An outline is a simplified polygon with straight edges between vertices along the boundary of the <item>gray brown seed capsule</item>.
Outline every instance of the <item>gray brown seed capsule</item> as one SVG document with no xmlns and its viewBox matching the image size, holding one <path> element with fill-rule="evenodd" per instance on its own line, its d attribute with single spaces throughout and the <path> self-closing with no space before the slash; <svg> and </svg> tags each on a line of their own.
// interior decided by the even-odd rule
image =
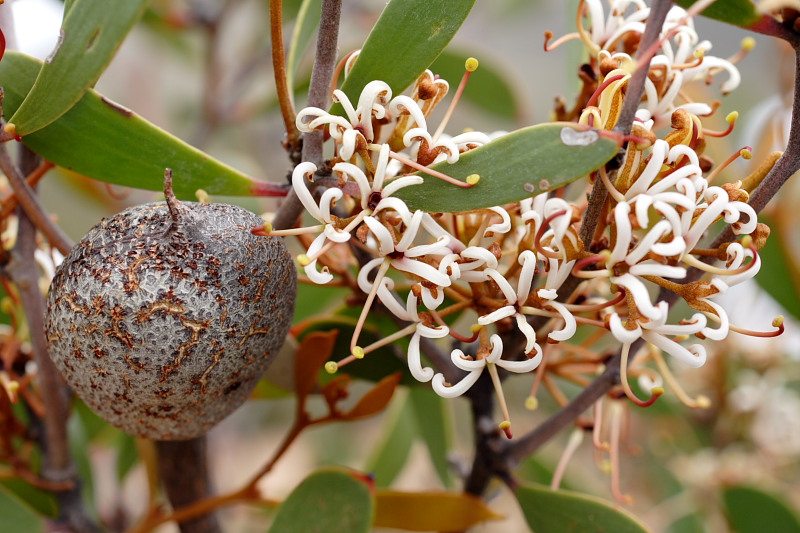
<svg viewBox="0 0 800 533">
<path fill-rule="evenodd" d="M 245 401 L 285 339 L 292 318 L 296 291 L 296 272 L 292 260 L 281 239 L 253 236 L 250 229 L 263 223 L 258 216 L 234 205 L 170 202 L 148 204 L 131 208 L 99 223 L 75 246 L 56 273 L 49 293 L 46 326 L 51 356 L 72 390 L 103 418 L 133 435 L 160 440 L 183 440 L 201 435 Z"/>
</svg>

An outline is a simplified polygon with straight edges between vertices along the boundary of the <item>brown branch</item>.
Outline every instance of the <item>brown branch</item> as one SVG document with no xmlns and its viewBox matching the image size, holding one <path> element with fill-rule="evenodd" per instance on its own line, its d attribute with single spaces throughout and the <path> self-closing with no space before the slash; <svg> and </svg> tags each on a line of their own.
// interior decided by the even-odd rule
<svg viewBox="0 0 800 533">
<path fill-rule="evenodd" d="M 207 439 L 204 435 L 194 439 L 183 441 L 154 441 L 157 449 L 159 474 L 170 504 L 176 509 L 202 500 L 213 493 L 207 465 Z M 181 533 L 220 533 L 222 530 L 215 514 L 209 511 L 178 522 Z"/>
<path fill-rule="evenodd" d="M 270 0 L 270 33 L 271 37 L 273 70 L 277 94 L 287 136 L 287 145 L 291 150 L 300 136 L 294 123 L 296 114 L 292 101 L 291 90 L 288 86 L 286 71 L 286 62 L 282 26 L 282 8 L 283 0 Z"/>
<path fill-rule="evenodd" d="M 335 68 L 337 51 L 339 24 L 341 12 L 341 0 L 323 0 L 321 12 L 320 27 L 317 42 L 317 47 L 309 91 L 308 105 L 323 108 L 327 107 L 329 99 L 329 86 Z M 281 205 L 272 223 L 275 229 L 285 229 L 294 226 L 303 211 L 303 206 L 292 189 Z M 323 131 L 316 131 L 304 135 L 301 157 L 301 161 L 311 161 L 319 167 L 323 164 Z"/>
<path fill-rule="evenodd" d="M 28 324 L 32 354 L 38 370 L 37 375 L 41 398 L 45 408 L 43 424 L 42 445 L 44 456 L 42 478 L 54 482 L 68 482 L 71 486 L 70 490 L 53 491 L 59 503 L 59 515 L 54 522 L 64 525 L 72 532 L 89 533 L 99 531 L 98 527 L 90 521 L 83 506 L 79 483 L 75 476 L 75 470 L 70 454 L 67 430 L 69 391 L 63 382 L 58 371 L 49 356 L 44 326 L 45 300 L 39 288 L 39 269 L 34 257 L 37 248 L 36 235 L 37 228 L 27 211 L 18 209 L 19 224 L 16 242 L 10 254 L 10 261 L 2 270 L 17 286 Z M 3 145 L 0 149 L 0 164 L 8 175 L 10 171 L 27 187 Z M 24 172 L 32 172 L 38 166 L 38 158 L 23 146 L 21 158 Z M 34 203 L 30 211 L 46 217 L 33 192 L 28 189 L 29 195 L 24 202 L 20 197 L 20 204 L 24 207 L 25 201 Z"/>
<path fill-rule="evenodd" d="M 0 143 L 0 169 L 6 175 L 20 205 L 29 219 L 45 236 L 53 247 L 57 248 L 62 254 L 66 255 L 72 247 L 72 243 L 60 227 L 54 224 L 37 199 L 35 194 L 10 157 L 5 143 Z"/>
<path fill-rule="evenodd" d="M 513 444 L 508 451 L 509 467 L 513 467 L 560 431 L 567 426 L 594 402 L 608 392 L 619 380 L 620 353 L 616 353 L 606 364 L 606 370 L 566 406 L 534 430 Z M 749 203 L 758 214 L 778 192 L 786 181 L 800 169 L 800 42 L 795 42 L 795 83 L 790 133 L 785 152 L 751 197 Z M 731 227 L 727 226 L 709 247 L 715 250 L 720 245 L 735 239 Z M 657 299 L 666 301 L 671 306 L 679 298 L 676 293 L 662 288 Z M 703 272 L 695 268 L 687 272 L 686 283 L 699 279 Z M 631 362 L 638 346 L 634 344 L 631 348 Z"/>
</svg>

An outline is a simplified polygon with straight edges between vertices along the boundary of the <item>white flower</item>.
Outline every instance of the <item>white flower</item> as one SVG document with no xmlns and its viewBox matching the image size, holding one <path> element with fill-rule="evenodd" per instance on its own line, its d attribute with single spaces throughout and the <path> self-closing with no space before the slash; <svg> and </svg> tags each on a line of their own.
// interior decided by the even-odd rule
<svg viewBox="0 0 800 533">
<path fill-rule="evenodd" d="M 434 376 L 432 382 L 433 390 L 439 395 L 446 398 L 453 398 L 463 394 L 476 383 L 484 369 L 490 365 L 496 365 L 509 371 L 517 373 L 527 373 L 538 367 L 542 359 L 542 355 L 539 350 L 533 358 L 520 361 L 510 361 L 502 360 L 503 346 L 501 338 L 497 334 L 490 336 L 491 352 L 484 358 L 470 359 L 460 350 L 456 349 L 451 352 L 451 362 L 458 368 L 469 373 L 457 383 L 450 385 L 446 383 L 444 375 L 440 373 Z"/>
</svg>

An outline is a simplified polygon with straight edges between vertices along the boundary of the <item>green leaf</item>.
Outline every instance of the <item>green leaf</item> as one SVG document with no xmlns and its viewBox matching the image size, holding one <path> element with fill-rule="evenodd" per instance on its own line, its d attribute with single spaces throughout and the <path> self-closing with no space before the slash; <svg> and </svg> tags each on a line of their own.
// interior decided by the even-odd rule
<svg viewBox="0 0 800 533">
<path fill-rule="evenodd" d="M 143 14 L 149 0 L 127 0 L 123 2 L 111 2 L 107 0 L 76 0 L 68 6 L 62 25 L 60 41 L 54 52 L 43 65 L 33 87 L 9 121 L 15 124 L 17 134 L 24 136 L 38 130 L 51 123 L 71 108 L 83 95 L 88 88 L 93 86 L 112 58 L 130 30 Z"/>
<path fill-rule="evenodd" d="M 727 0 L 714 2 L 700 13 L 703 16 L 739 26 L 747 27 L 758 21 L 761 17 L 750 0 Z M 676 0 L 676 3 L 682 7 L 687 8 L 694 4 L 697 0 Z"/>
<path fill-rule="evenodd" d="M 480 60 L 480 66 L 470 77 L 462 96 L 462 98 L 482 110 L 504 119 L 513 120 L 519 119 L 521 114 L 519 101 L 517 93 L 499 70 L 493 65 L 490 59 L 482 57 L 480 53 L 464 53 L 448 48 L 430 65 L 430 71 L 449 82 L 452 92 L 457 87 L 465 71 L 465 62 L 472 54 Z"/>
<path fill-rule="evenodd" d="M 304 53 L 313 39 L 314 33 L 319 26 L 322 0 L 303 0 L 298 12 L 287 56 L 287 66 L 286 71 L 288 87 L 292 90 L 297 89 L 294 85 L 299 66 Z"/>
<path fill-rule="evenodd" d="M 381 487 L 389 487 L 407 462 L 416 432 L 411 403 L 407 396 L 392 404 L 386 416 L 381 431 L 382 438 L 379 444 L 373 451 L 367 463 L 367 471 L 372 473 L 376 486 Z"/>
<path fill-rule="evenodd" d="M 427 387 L 417 387 L 409 389 L 409 398 L 411 402 L 419 432 L 427 447 L 430 458 L 443 485 L 448 488 L 452 486 L 452 478 L 447 457 L 451 447 L 451 429 L 448 417 L 446 415 L 447 402 Z"/>
<path fill-rule="evenodd" d="M 800 521 L 789 505 L 782 499 L 752 487 L 739 486 L 725 489 L 723 493 L 723 499 L 729 521 L 732 529 L 738 533 L 764 533 L 768 532 L 793 533 L 800 533 Z"/>
<path fill-rule="evenodd" d="M 791 250 L 790 245 L 786 240 L 784 229 L 788 229 L 791 235 L 791 227 L 778 222 L 772 223 L 762 216 L 761 221 L 767 223 L 770 227 L 770 235 L 765 246 L 759 252 L 761 259 L 761 269 L 755 277 L 756 282 L 765 290 L 788 312 L 796 318 L 800 318 L 800 279 L 798 275 L 800 268 Z"/>
<path fill-rule="evenodd" d="M 16 531 L 30 533 L 43 533 L 45 530 L 45 524 L 44 520 L 15 496 L 11 495 L 0 485 L 0 531 Z"/>
<path fill-rule="evenodd" d="M 118 481 L 123 481 L 132 468 L 140 461 L 135 438 L 121 431 L 117 435 L 115 444 L 117 454 L 116 457 L 116 469 Z"/>
<path fill-rule="evenodd" d="M 0 482 L 0 489 L 8 495 L 11 496 L 24 505 L 29 509 L 39 515 L 48 518 L 55 518 L 58 513 L 58 504 L 53 494 L 35 487 L 20 479 L 5 479 Z"/>
<path fill-rule="evenodd" d="M 88 90 L 77 104 L 53 123 L 23 138 L 23 143 L 44 158 L 62 167 L 94 179 L 120 185 L 162 191 L 164 168 L 173 168 L 175 193 L 185 198 L 193 198 L 195 190 L 202 188 L 210 194 L 237 195 L 258 195 L 260 188 L 271 185 L 256 181 L 207 155 L 92 90 Z M 15 111 L 31 88 L 41 65 L 38 60 L 10 50 L 0 62 L 0 84 L 5 92 L 3 106 L 6 117 Z"/>
<path fill-rule="evenodd" d="M 352 102 L 357 102 L 360 94 L 366 84 L 374 80 L 381 80 L 388 84 L 394 94 L 398 94 L 415 81 L 418 77 L 437 57 L 449 42 L 463 23 L 473 6 L 475 0 L 392 0 L 387 5 L 369 35 L 353 67 L 341 88 Z M 343 114 L 342 107 L 337 104 L 332 109 L 332 113 Z"/>
<path fill-rule="evenodd" d="M 461 155 L 455 164 L 439 163 L 430 167 L 463 182 L 471 175 L 478 174 L 481 180 L 472 188 L 463 188 L 430 176 L 425 176 L 424 183 L 404 188 L 396 193 L 412 210 L 419 209 L 429 212 L 459 212 L 513 203 L 546 191 L 557 189 L 582 177 L 599 168 L 615 156 L 619 149 L 620 140 L 607 132 L 586 130 L 572 123 L 545 123 L 517 130 Z"/>
<path fill-rule="evenodd" d="M 528 524 L 534 533 L 647 533 L 648 529 L 626 511 L 615 507 L 610 503 L 592 496 L 566 491 L 553 491 L 543 485 L 523 484 L 518 487 L 515 494 Z"/>
<path fill-rule="evenodd" d="M 371 526 L 374 512 L 374 499 L 367 481 L 358 474 L 339 470 L 323 470 L 310 475 L 294 490 L 280 507 L 269 533 L 351 533 L 368 532 Z"/>
</svg>

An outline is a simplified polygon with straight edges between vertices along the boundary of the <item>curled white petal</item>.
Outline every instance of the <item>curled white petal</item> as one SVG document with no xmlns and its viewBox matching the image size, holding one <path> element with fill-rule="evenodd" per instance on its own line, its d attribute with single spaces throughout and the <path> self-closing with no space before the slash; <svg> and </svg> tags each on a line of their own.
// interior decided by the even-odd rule
<svg viewBox="0 0 800 533">
<path fill-rule="evenodd" d="M 486 275 L 492 279 L 498 286 L 509 304 L 513 304 L 516 303 L 516 293 L 510 283 L 495 269 L 486 269 L 485 271 Z"/>
<path fill-rule="evenodd" d="M 644 331 L 642 335 L 644 339 L 665 352 L 671 355 L 683 363 L 691 367 L 697 368 L 704 365 L 707 358 L 707 354 L 705 349 L 701 344 L 696 344 L 685 347 L 678 343 L 664 336 L 654 332 Z"/>
<path fill-rule="evenodd" d="M 644 284 L 636 277 L 628 273 L 612 278 L 612 282 L 625 288 L 633 298 L 635 304 L 642 315 L 652 320 L 659 320 L 662 316 L 662 310 L 652 304 L 648 291 Z"/>
<path fill-rule="evenodd" d="M 517 299 L 522 305 L 527 300 L 530 293 L 531 287 L 536 266 L 536 256 L 531 250 L 525 250 L 519 255 L 518 260 L 522 267 L 519 274 L 517 293 Z"/>
<path fill-rule="evenodd" d="M 701 330 L 701 334 L 707 338 L 712 340 L 719 341 L 725 339 L 729 332 L 729 320 L 726 311 L 719 305 L 711 301 L 707 297 L 702 300 L 714 309 L 716 315 L 720 320 L 720 325 L 716 328 L 706 327 Z"/>
<path fill-rule="evenodd" d="M 497 268 L 498 264 L 497 257 L 490 251 L 484 248 L 476 246 L 470 246 L 463 250 L 460 255 L 465 258 L 469 259 L 473 259 L 479 262 L 475 266 L 471 266 L 468 264 L 462 264 L 461 270 L 473 268 L 484 265 L 489 268 Z"/>
<path fill-rule="evenodd" d="M 485 315 L 479 317 L 477 320 L 480 325 L 487 325 L 491 324 L 508 317 L 512 316 L 516 314 L 516 310 L 513 305 L 509 305 L 500 308 L 492 312 Z"/>
<path fill-rule="evenodd" d="M 405 176 L 394 179 L 383 187 L 382 192 L 383 198 L 391 196 L 399 190 L 405 187 L 420 184 L 424 182 L 424 178 L 421 176 Z"/>
<path fill-rule="evenodd" d="M 398 116 L 403 109 L 407 111 L 414 121 L 417 127 L 427 129 L 427 124 L 423 112 L 417 103 L 411 98 L 405 95 L 398 95 L 392 99 L 388 106 L 389 111 L 394 115 Z"/>
<path fill-rule="evenodd" d="M 378 252 L 381 256 L 385 256 L 395 251 L 395 248 L 391 233 L 383 224 L 373 217 L 367 216 L 364 221 L 377 240 L 379 247 Z"/>
<path fill-rule="evenodd" d="M 526 317 L 518 312 L 515 316 L 518 328 L 522 332 L 526 339 L 526 345 L 524 349 L 525 355 L 531 352 L 535 349 L 540 352 L 540 349 L 536 341 L 536 334 L 534 329 L 527 321 Z"/>
<path fill-rule="evenodd" d="M 432 381 L 432 389 L 440 396 L 446 398 L 454 398 L 462 395 L 475 384 L 480 376 L 482 368 L 480 370 L 472 371 L 456 384 L 448 386 L 444 377 L 441 373 L 435 375 Z"/>
<path fill-rule="evenodd" d="M 563 304 L 551 300 L 547 305 L 553 308 L 561 315 L 565 322 L 564 328 L 549 333 L 548 337 L 555 341 L 563 341 L 568 340 L 574 336 L 577 328 L 577 324 L 575 319 L 571 312 L 567 310 Z"/>
<path fill-rule="evenodd" d="M 364 173 L 360 168 L 353 164 L 345 162 L 335 164 L 332 170 L 339 173 L 341 177 L 346 179 L 348 177 L 355 181 L 359 189 L 362 207 L 366 208 L 369 197 L 372 191 L 368 179 Z"/>
<path fill-rule="evenodd" d="M 628 330 L 622 323 L 621 319 L 617 313 L 614 313 L 609 316 L 609 327 L 612 334 L 619 342 L 626 344 L 630 344 L 634 342 L 642 336 L 642 329 L 638 324 L 635 330 Z"/>
<path fill-rule="evenodd" d="M 413 377 L 419 381 L 424 383 L 429 381 L 433 378 L 435 373 L 433 369 L 422 365 L 420 349 L 420 337 L 435 338 L 441 338 L 448 335 L 449 331 L 448 327 L 436 328 L 429 328 L 421 324 L 417 324 L 417 328 L 409 343 L 407 363 L 408 361 L 409 370 Z"/>
<path fill-rule="evenodd" d="M 427 309 L 434 310 L 438 308 L 442 304 L 444 300 L 444 291 L 440 290 L 436 290 L 434 296 L 434 291 L 428 288 L 423 286 L 421 292 L 423 304 Z"/>
<path fill-rule="evenodd" d="M 298 198 L 309 213 L 316 219 L 321 222 L 326 222 L 316 202 L 307 187 L 307 175 L 312 174 L 317 170 L 317 166 L 310 162 L 302 162 L 295 167 L 292 174 L 292 186 Z"/>
<path fill-rule="evenodd" d="M 325 284 L 331 281 L 334 277 L 329 273 L 327 266 L 318 271 L 316 267 L 317 261 L 315 258 L 314 260 L 304 267 L 304 271 L 311 281 L 317 284 Z M 319 252 L 319 251 L 324 245 L 327 239 L 324 234 L 320 234 L 312 243 L 307 250 L 307 255 L 311 256 Z"/>
<path fill-rule="evenodd" d="M 506 210 L 500 207 L 491 207 L 490 210 L 501 217 L 501 222 L 488 226 L 484 233 L 484 236 L 494 233 L 507 233 L 511 228 L 511 220 L 510 216 Z"/>
<path fill-rule="evenodd" d="M 372 290 L 373 284 L 369 279 L 370 273 L 384 261 L 384 258 L 376 258 L 363 265 L 359 271 L 357 278 L 357 282 L 359 287 L 364 293 L 368 293 Z"/>
<path fill-rule="evenodd" d="M 451 283 L 450 278 L 446 275 L 440 272 L 434 267 L 426 263 L 414 259 L 404 258 L 392 259 L 392 266 L 399 270 L 405 271 L 415 275 L 432 283 L 441 287 L 448 287 Z"/>
</svg>

